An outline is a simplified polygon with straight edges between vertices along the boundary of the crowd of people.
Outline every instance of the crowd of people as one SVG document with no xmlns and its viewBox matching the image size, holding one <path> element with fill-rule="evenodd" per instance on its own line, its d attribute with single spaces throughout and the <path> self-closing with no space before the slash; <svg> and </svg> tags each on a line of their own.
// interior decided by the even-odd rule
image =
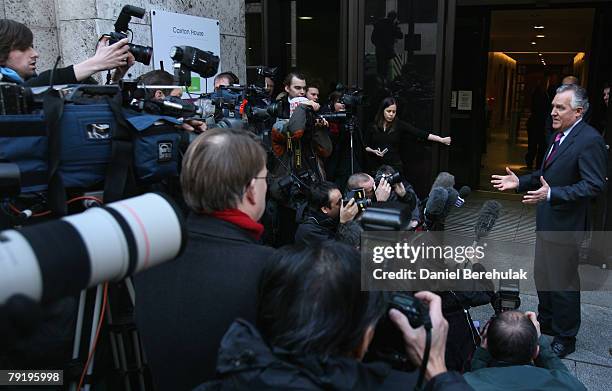
<svg viewBox="0 0 612 391">
<path fill-rule="evenodd" d="M 309 184 L 305 202 L 299 211 L 281 202 L 290 224 L 282 227 L 291 246 L 276 248 L 263 243 L 266 227 L 260 222 L 269 211 L 270 191 L 278 167 L 257 138 L 245 129 L 209 129 L 202 121 L 188 122 L 185 130 L 201 133 L 191 141 L 183 157 L 180 178 L 181 196 L 189 211 L 186 223 L 189 240 L 181 256 L 135 276 L 135 321 L 156 390 L 248 390 L 269 389 L 332 390 L 411 389 L 418 385 L 421 371 L 424 375 L 424 390 L 555 389 L 579 390 L 585 388 L 561 362 L 559 346 L 548 346 L 542 337 L 541 321 L 552 322 L 553 331 L 563 332 L 561 321 L 554 317 L 563 298 L 541 297 L 542 314 L 507 311 L 496 315 L 481 332 L 479 345 L 474 341 L 470 354 L 457 363 L 448 350 L 449 323 L 444 313 L 444 295 L 421 290 L 413 296 L 426 305 L 431 325 L 431 334 L 422 326 L 414 329 L 403 312 L 389 308 L 384 293 L 361 290 L 358 217 L 361 210 L 355 198 L 346 199 L 345 192 L 361 190 L 370 201 L 408 209 L 412 230 L 422 222 L 422 204 L 403 172 L 401 145 L 412 137 L 449 146 L 452 140 L 418 128 L 397 118 L 398 101 L 391 96 L 382 101 L 371 126 L 347 132 L 345 123 L 320 119 L 296 129 L 292 113 L 308 110 L 318 113 L 343 113 L 347 109 L 341 92 L 333 92 L 323 104 L 318 87 L 299 72 L 291 72 L 284 81 L 284 93 L 277 98 L 288 130 L 276 136 L 292 176 L 304 171 L 314 173 L 315 181 Z M 50 71 L 35 75 L 36 54 L 30 29 L 19 23 L 3 19 L 0 23 L 0 71 L 8 80 L 31 86 L 49 83 Z M 54 71 L 55 83 L 79 83 L 98 71 L 114 69 L 119 78 L 133 62 L 125 39 L 111 45 L 103 39 L 91 60 Z M 382 318 L 390 320 L 403 337 L 396 348 L 403 351 L 415 370 L 398 371 L 388 363 L 369 360 L 367 353 Z M 548 198 L 559 203 L 592 195 L 552 187 Z M 510 172 L 493 180 L 499 190 L 528 187 Z M 0 367 L 9 366 L 14 355 L 26 364 L 28 351 L 18 344 L 0 358 Z M 240 83 L 236 76 L 228 71 L 215 77 L 215 88 Z M 140 78 L 144 84 L 170 84 L 165 75 L 155 71 Z M 179 94 L 175 90 L 155 90 L 157 100 Z M 566 130 L 568 124 L 553 114 L 552 128 Z M 581 90 L 561 88 L 556 96 L 567 94 L 581 94 Z M 274 80 L 266 80 L 266 89 L 273 100 Z M 62 367 L 66 362 L 47 362 L 48 367 Z M 566 108 L 555 98 L 554 104 L 558 111 Z M 72 325 L 74 317 L 60 320 Z M 397 172 L 401 179 L 390 183 Z M 299 109 L 292 104 L 300 97 Z"/>
</svg>

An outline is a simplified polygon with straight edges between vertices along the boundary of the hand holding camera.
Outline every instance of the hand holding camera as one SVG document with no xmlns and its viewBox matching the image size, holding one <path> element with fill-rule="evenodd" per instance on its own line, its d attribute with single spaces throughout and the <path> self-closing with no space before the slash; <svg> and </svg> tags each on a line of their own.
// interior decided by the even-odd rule
<svg viewBox="0 0 612 391">
<path fill-rule="evenodd" d="M 354 198 L 351 198 L 347 203 L 343 202 L 341 203 L 340 216 L 340 224 L 344 224 L 353 220 L 359 212 L 359 207 L 356 202 Z"/>
<path fill-rule="evenodd" d="M 442 314 L 441 303 L 441 297 L 431 292 L 423 291 L 415 294 L 414 297 L 420 300 L 429 307 L 429 316 L 431 323 L 431 346 L 425 374 L 425 378 L 428 380 L 439 374 L 447 371 L 445 363 L 445 349 L 448 330 L 448 323 Z M 420 326 L 415 329 L 404 314 L 396 309 L 389 310 L 389 316 L 395 325 L 399 328 L 402 333 L 405 344 L 406 351 L 412 362 L 420 366 L 424 357 L 426 342 L 426 334 L 425 327 Z"/>
<path fill-rule="evenodd" d="M 387 182 L 386 178 L 383 177 L 380 181 L 378 185 L 375 190 L 376 200 L 379 202 L 384 202 L 388 200 L 390 196 L 391 192 L 391 185 Z"/>
</svg>

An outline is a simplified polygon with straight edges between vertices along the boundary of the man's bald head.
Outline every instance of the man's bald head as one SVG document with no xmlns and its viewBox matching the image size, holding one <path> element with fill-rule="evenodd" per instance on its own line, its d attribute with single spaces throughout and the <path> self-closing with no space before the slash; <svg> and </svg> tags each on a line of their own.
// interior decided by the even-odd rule
<svg viewBox="0 0 612 391">
<path fill-rule="evenodd" d="M 527 364 L 531 362 L 537 354 L 538 350 L 538 333 L 536 328 L 530 319 L 523 313 L 519 311 L 506 311 L 496 316 L 489 325 L 487 332 L 487 350 L 495 360 L 513 364 Z"/>
<path fill-rule="evenodd" d="M 562 83 L 564 85 L 569 85 L 573 84 L 576 85 L 580 85 L 580 81 L 579 78 L 573 75 L 568 75 L 563 78 Z"/>
</svg>

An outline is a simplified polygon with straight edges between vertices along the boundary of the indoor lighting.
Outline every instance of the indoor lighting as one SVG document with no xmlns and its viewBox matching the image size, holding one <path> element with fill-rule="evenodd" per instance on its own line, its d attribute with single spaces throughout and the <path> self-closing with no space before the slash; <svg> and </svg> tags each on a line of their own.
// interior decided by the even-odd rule
<svg viewBox="0 0 612 391">
<path fill-rule="evenodd" d="M 299 17 L 298 18 L 298 19 L 303 20 L 311 20 L 314 18 L 311 16 L 301 16 Z"/>
<path fill-rule="evenodd" d="M 532 27 L 535 29 L 544 29 L 544 26 L 542 25 L 536 25 Z"/>
<path fill-rule="evenodd" d="M 536 42 L 534 41 L 531 42 L 532 45 L 536 45 Z"/>
<path fill-rule="evenodd" d="M 542 56 L 542 53 L 538 53 L 539 56 Z"/>
<path fill-rule="evenodd" d="M 540 35 L 536 35 L 536 38 L 543 38 L 546 36 L 542 34 L 538 34 Z"/>
</svg>

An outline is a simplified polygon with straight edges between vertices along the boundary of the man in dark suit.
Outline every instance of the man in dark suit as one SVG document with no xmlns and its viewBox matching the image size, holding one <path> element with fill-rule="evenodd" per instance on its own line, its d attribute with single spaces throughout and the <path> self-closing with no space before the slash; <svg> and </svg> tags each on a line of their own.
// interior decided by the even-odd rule
<svg viewBox="0 0 612 391">
<path fill-rule="evenodd" d="M 537 205 L 536 226 L 537 235 L 534 268 L 534 273 L 539 301 L 538 310 L 543 332 L 555 336 L 551 348 L 559 357 L 563 357 L 575 350 L 575 342 L 580 323 L 580 281 L 578 273 L 578 252 L 584 233 L 589 227 L 589 202 L 603 190 L 606 182 L 606 151 L 604 142 L 600 134 L 581 118 L 589 107 L 586 89 L 573 84 L 558 87 L 552 103 L 552 126 L 556 132 L 553 137 L 554 141 L 549 147 L 541 169 L 519 178 L 507 167 L 507 175 L 493 175 L 491 183 L 499 190 L 514 190 L 527 193 L 523 199 L 523 203 Z"/>
<path fill-rule="evenodd" d="M 199 384 L 214 377 L 220 340 L 236 317 L 255 322 L 257 287 L 260 273 L 273 253 L 273 249 L 260 245 L 259 238 L 263 232 L 263 226 L 257 222 L 264 212 L 267 184 L 266 153 L 260 145 L 244 132 L 230 129 L 212 129 L 197 137 L 190 145 L 183 160 L 181 183 L 184 198 L 192 213 L 187 220 L 188 243 L 182 255 L 174 261 L 166 263 L 141 274 L 136 277 L 136 320 L 153 378 L 157 390 L 190 390 Z"/>
</svg>

